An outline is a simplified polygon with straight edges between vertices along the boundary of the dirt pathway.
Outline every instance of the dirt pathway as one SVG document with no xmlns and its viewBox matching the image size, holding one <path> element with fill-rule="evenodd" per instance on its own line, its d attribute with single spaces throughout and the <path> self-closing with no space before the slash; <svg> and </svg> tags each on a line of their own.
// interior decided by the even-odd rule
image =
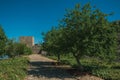
<svg viewBox="0 0 120 80">
<path fill-rule="evenodd" d="M 50 59 L 49 59 L 43 56 L 37 54 L 33 54 L 27 57 L 31 58 L 30 59 L 30 65 L 28 69 L 28 76 L 24 79 L 27 80 L 103 80 L 103 79 L 90 75 L 82 75 L 75 77 L 67 73 L 69 72 L 65 71 L 70 68 L 71 70 L 70 66 L 64 66 L 66 65 L 61 66 L 57 66 L 52 64 L 57 61 Z"/>
<path fill-rule="evenodd" d="M 52 65 L 53 64 L 51 63 L 56 61 L 47 58 L 43 56 L 36 54 L 31 55 L 29 56 L 30 60 L 30 66 L 28 70 L 28 76 L 24 79 L 27 80 L 76 80 L 76 79 L 66 72 L 65 67 Z"/>
</svg>

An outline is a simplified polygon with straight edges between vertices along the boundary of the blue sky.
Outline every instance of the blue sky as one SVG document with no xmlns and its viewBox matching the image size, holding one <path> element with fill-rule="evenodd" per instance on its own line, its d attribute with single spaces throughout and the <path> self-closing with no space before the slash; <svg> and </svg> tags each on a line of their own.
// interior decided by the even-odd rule
<svg viewBox="0 0 120 80">
<path fill-rule="evenodd" d="M 69 9 L 74 8 L 75 4 L 79 3 L 82 5 L 83 5 L 89 2 L 91 3 L 91 6 L 95 6 L 105 13 L 109 13 L 114 12 L 114 15 L 109 17 L 108 19 L 111 21 L 118 20 L 120 20 L 120 0 L 0 0 L 0 24 L 2 25 L 5 32 L 8 37 L 8 38 L 12 38 L 17 39 L 20 37 L 18 36 L 34 36 L 35 40 L 35 43 L 41 42 L 42 40 L 41 32 L 46 32 L 51 29 L 52 26 L 57 26 L 58 22 L 63 18 L 65 13 L 66 13 L 65 9 Z"/>
</svg>

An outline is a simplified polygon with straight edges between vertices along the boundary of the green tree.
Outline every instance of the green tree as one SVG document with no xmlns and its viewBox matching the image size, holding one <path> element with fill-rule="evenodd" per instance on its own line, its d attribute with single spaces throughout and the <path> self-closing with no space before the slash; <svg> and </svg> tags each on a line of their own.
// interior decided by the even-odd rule
<svg viewBox="0 0 120 80">
<path fill-rule="evenodd" d="M 0 55 L 1 55 L 5 54 L 5 50 L 7 39 L 7 38 L 3 29 L 1 25 L 0 28 Z"/>
<path fill-rule="evenodd" d="M 49 52 L 49 54 L 52 54 L 57 55 L 58 61 L 59 63 L 60 61 L 60 55 L 65 52 L 65 50 L 63 42 L 66 42 L 62 40 L 64 40 L 64 38 L 62 36 L 63 31 L 62 33 L 63 29 L 61 28 L 52 28 L 52 30 L 51 30 L 42 36 L 44 36 L 44 38 L 43 49 Z"/>
<path fill-rule="evenodd" d="M 109 15 L 102 12 L 98 9 L 92 9 L 89 3 L 82 7 L 81 8 L 79 4 L 76 5 L 74 9 L 68 10 L 66 15 L 65 16 L 62 20 L 59 27 L 57 29 L 53 29 L 45 34 L 44 39 L 44 47 L 45 47 L 47 51 L 53 52 L 59 56 L 62 53 L 72 53 L 76 60 L 76 61 L 81 69 L 82 69 L 82 65 L 81 64 L 80 59 L 85 56 L 98 57 L 100 58 L 111 62 L 116 56 L 117 38 L 117 32 L 115 28 L 107 19 L 107 18 Z"/>
<path fill-rule="evenodd" d="M 64 28 L 66 37 L 64 36 L 67 41 L 66 45 L 68 44 L 69 51 L 73 53 L 73 55 L 75 58 L 79 66 L 81 66 L 80 60 L 83 56 L 87 55 L 86 56 L 100 57 L 102 59 L 106 59 L 111 60 L 116 57 L 115 56 L 117 43 L 117 37 L 116 32 L 114 27 L 111 27 L 111 23 L 107 20 L 107 17 L 108 15 L 101 12 L 100 10 L 96 9 L 92 9 L 89 3 L 82 7 L 81 8 L 79 4 L 76 5 L 74 9 L 68 11 L 63 20 L 63 23 L 62 23 L 65 29 Z"/>
</svg>

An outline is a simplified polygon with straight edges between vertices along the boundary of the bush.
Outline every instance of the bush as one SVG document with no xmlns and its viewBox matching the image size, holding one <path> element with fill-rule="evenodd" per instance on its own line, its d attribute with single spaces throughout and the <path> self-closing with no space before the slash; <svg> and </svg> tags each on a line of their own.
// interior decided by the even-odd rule
<svg viewBox="0 0 120 80">
<path fill-rule="evenodd" d="M 32 54 L 32 52 L 31 48 L 29 48 L 25 46 L 24 53 L 24 55 L 28 55 Z"/>
<path fill-rule="evenodd" d="M 28 59 L 20 57 L 21 58 L 18 57 L 13 59 L 1 60 L 0 63 L 0 80 L 23 80 L 26 75 L 26 71 L 28 60 Z"/>
<path fill-rule="evenodd" d="M 94 70 L 93 69 L 92 74 L 107 80 L 120 80 L 120 69 L 115 69 L 107 68 L 103 68 L 105 69 L 100 69 Z"/>
<path fill-rule="evenodd" d="M 12 41 L 14 40 L 9 40 L 6 47 L 6 55 L 8 55 L 10 57 L 15 57 L 21 55 L 27 55 L 32 54 L 32 52 L 31 48 L 28 47 L 24 44 L 23 44 L 16 42 Z"/>
<path fill-rule="evenodd" d="M 85 59 L 81 59 L 83 60 L 81 61 L 83 66 L 84 66 L 84 72 L 88 72 L 92 74 L 93 75 L 100 77 L 106 80 L 120 80 L 120 75 L 119 77 L 120 73 L 120 63 L 117 62 L 109 63 L 98 59 L 92 58 L 87 59 L 89 58 Z"/>
</svg>

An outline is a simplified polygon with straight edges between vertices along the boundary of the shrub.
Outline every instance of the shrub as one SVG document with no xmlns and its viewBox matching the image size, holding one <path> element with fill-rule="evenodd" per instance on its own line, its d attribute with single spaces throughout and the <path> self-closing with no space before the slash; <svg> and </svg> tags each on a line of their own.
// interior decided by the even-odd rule
<svg viewBox="0 0 120 80">
<path fill-rule="evenodd" d="M 10 56 L 8 57 L 13 57 L 21 55 L 27 55 L 32 54 L 32 52 L 31 48 L 28 47 L 24 44 L 23 44 L 16 42 L 12 41 L 14 40 L 9 40 L 6 47 L 6 55 Z"/>
<path fill-rule="evenodd" d="M 23 80 L 26 75 L 26 71 L 28 60 L 28 59 L 20 57 L 21 58 L 18 57 L 13 59 L 1 60 L 0 63 L 0 80 Z"/>
<path fill-rule="evenodd" d="M 107 80 L 120 80 L 120 69 L 115 69 L 107 68 L 103 68 L 105 69 L 100 69 L 94 70 L 93 69 L 92 74 Z"/>
</svg>

